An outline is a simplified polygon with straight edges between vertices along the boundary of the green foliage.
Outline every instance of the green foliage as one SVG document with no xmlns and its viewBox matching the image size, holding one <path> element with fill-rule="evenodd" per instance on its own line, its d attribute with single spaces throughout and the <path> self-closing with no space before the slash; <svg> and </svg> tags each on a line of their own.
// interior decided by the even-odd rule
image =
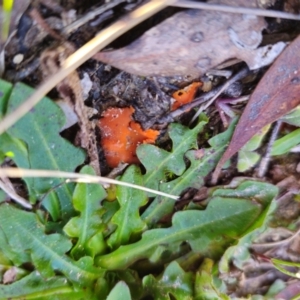
<svg viewBox="0 0 300 300">
<path fill-rule="evenodd" d="M 146 169 L 146 173 L 144 176 L 144 185 L 153 189 L 158 189 L 161 182 L 166 182 L 169 173 L 179 176 L 185 171 L 186 167 L 184 159 L 184 155 L 188 150 L 197 148 L 197 136 L 204 126 L 205 122 L 200 122 L 194 129 L 190 129 L 179 124 L 174 123 L 169 126 L 168 132 L 173 144 L 172 150 L 169 152 L 153 145 L 144 144 L 137 148 L 137 155 Z"/>
<path fill-rule="evenodd" d="M 29 261 L 30 259 L 29 254 L 25 252 L 23 253 L 18 252 L 15 248 L 11 247 L 3 231 L 0 226 L 0 277 L 2 278 L 4 274 L 7 270 L 13 266 L 19 266 Z"/>
<path fill-rule="evenodd" d="M 248 248 L 252 241 L 263 232 L 265 231 L 271 219 L 273 213 L 276 207 L 276 202 L 272 201 L 278 194 L 278 187 L 262 182 L 257 181 L 254 185 L 247 181 L 243 182 L 242 178 L 241 180 L 237 181 L 232 185 L 233 189 L 232 191 L 237 197 L 241 197 L 243 193 L 245 196 L 251 198 L 258 202 L 262 204 L 265 209 L 263 213 L 259 217 L 255 219 L 252 225 L 238 241 L 235 245 L 228 248 L 224 253 L 222 257 L 220 262 L 219 267 L 221 273 L 230 273 L 230 265 L 232 262 L 236 266 L 241 268 L 244 263 L 250 256 Z M 218 190 L 213 193 L 219 193 L 221 192 L 224 196 L 224 192 L 229 196 L 232 196 L 232 194 L 227 194 L 229 192 L 225 190 Z M 241 186 L 247 192 L 246 194 L 241 190 Z"/>
<path fill-rule="evenodd" d="M 211 259 L 205 258 L 199 270 L 196 274 L 195 285 L 195 300 L 203 300 L 201 299 L 209 300 L 220 299 L 225 300 L 229 300 L 230 298 L 226 295 L 220 292 L 216 285 L 214 281 L 213 272 L 213 265 L 214 263 Z"/>
<path fill-rule="evenodd" d="M 80 211 L 80 216 L 74 217 L 68 222 L 64 228 L 65 233 L 70 237 L 78 239 L 76 244 L 71 251 L 71 254 L 76 260 L 83 256 L 88 255 L 93 257 L 103 251 L 106 247 L 103 237 L 103 226 L 101 218 L 102 211 L 101 210 L 101 201 L 106 197 L 106 193 L 103 187 L 98 184 L 94 184 L 78 183 L 74 191 L 73 198 L 73 205 L 76 211 Z M 81 173 L 84 174 L 95 175 L 95 172 L 92 167 L 87 166 L 81 169 Z"/>
<path fill-rule="evenodd" d="M 116 248 L 129 242 L 131 236 L 142 232 L 146 227 L 145 223 L 141 220 L 139 212 L 139 208 L 147 203 L 147 197 L 145 192 L 140 190 L 134 189 L 129 189 L 123 186 L 118 186 L 116 192 L 118 201 L 120 205 L 120 208 L 112 218 L 112 223 L 118 226 L 116 230 L 108 239 L 108 243 L 111 248 Z M 139 185 L 143 185 L 142 177 L 140 170 L 137 166 L 132 165 L 126 170 L 124 174 L 121 178 L 122 181 L 127 182 L 134 183 Z"/>
<path fill-rule="evenodd" d="M 300 129 L 297 129 L 279 139 L 274 142 L 271 152 L 271 155 L 275 156 L 277 155 L 281 155 L 287 153 L 294 147 L 300 144 Z"/>
<path fill-rule="evenodd" d="M 90 289 L 82 289 L 78 288 L 74 289 L 71 284 L 66 281 L 65 277 L 59 276 L 53 277 L 46 280 L 36 270 L 30 274 L 22 279 L 13 283 L 9 285 L 0 285 L 0 300 L 9 299 L 21 299 L 52 300 L 64 300 L 73 299 L 77 300 L 92 299 L 98 299 L 92 294 Z"/>
<path fill-rule="evenodd" d="M 109 295 L 108 294 L 107 300 L 117 300 L 122 299 L 127 300 L 131 300 L 130 290 L 129 289 L 125 282 L 120 281 L 120 282 L 116 284 L 116 285 L 112 290 Z"/>
<path fill-rule="evenodd" d="M 28 158 L 28 154 L 26 144 L 20 140 L 13 137 L 6 133 L 3 133 L 0 137 L 0 161 L 3 161 L 6 156 L 10 153 L 10 155 L 16 164 L 25 168 L 30 168 L 30 164 Z M 0 80 L 0 120 L 6 112 L 7 103 L 12 92 L 13 88 L 12 84 L 2 80 Z M 24 181 L 26 182 L 28 190 L 30 195 L 34 195 L 34 192 L 32 188 L 33 184 L 33 180 L 30 178 L 25 178 Z"/>
<path fill-rule="evenodd" d="M 256 150 L 260 147 L 262 142 L 266 135 L 271 125 L 267 125 L 269 126 L 266 126 L 256 134 L 242 147 L 238 153 L 238 159 L 237 168 L 239 172 L 243 172 L 248 170 L 254 166 L 259 160 L 261 156 L 256 152 L 254 151 Z"/>
<path fill-rule="evenodd" d="M 0 282 L 3 282 L 9 271 L 14 270 L 15 274 L 7 284 L 0 284 L 0 299 L 109 299 L 144 299 L 148 297 L 155 299 L 228 299 L 222 287 L 222 282 L 217 280 L 217 260 L 221 259 L 220 270 L 224 272 L 231 262 L 238 266 L 243 262 L 243 255 L 248 255 L 247 245 L 265 228 L 274 206 L 270 204 L 277 193 L 277 187 L 258 181 L 236 181 L 229 186 L 211 188 L 202 207 L 190 202 L 185 210 L 174 212 L 175 201 L 164 197 L 156 197 L 148 203 L 152 194 L 122 186 L 116 188 L 116 201 L 108 197 L 102 185 L 89 183 L 63 184 L 61 179 L 24 179 L 32 204 L 46 195 L 41 207 L 35 207 L 32 212 L 25 211 L 12 204 L 0 203 Z M 209 148 L 197 149 L 197 136 L 204 128 L 205 122 L 201 122 L 192 129 L 176 124 L 170 124 L 168 132 L 173 145 L 169 152 L 152 145 L 141 145 L 138 149 L 138 155 L 145 168 L 145 175 L 138 166 L 130 165 L 120 177 L 121 181 L 142 185 L 175 195 L 180 195 L 189 188 L 199 189 L 204 186 L 207 177 L 216 165 L 230 140 L 235 125 L 236 119 L 225 132 L 208 140 Z M 45 98 L 35 108 L 0 137 L 0 160 L 10 156 L 18 167 L 71 171 L 83 163 L 84 154 L 60 136 L 59 131 L 64 122 L 63 112 L 49 99 Z M 0 117 L 16 108 L 33 91 L 23 84 L 10 85 L 0 80 Z M 86 166 L 81 169 L 82 174 L 95 174 L 91 167 Z M 195 271 L 202 258 L 206 258 L 199 269 Z M 256 150 L 253 145 L 249 151 Z"/>
<path fill-rule="evenodd" d="M 174 261 L 166 267 L 165 271 L 161 275 L 156 278 L 152 275 L 145 276 L 143 279 L 143 285 L 145 289 L 147 294 L 149 294 L 157 300 L 168 300 L 172 299 L 181 300 L 187 300 L 192 299 L 193 294 L 193 276 L 191 272 L 186 272 L 179 266 L 177 262 Z M 170 297 L 172 294 L 172 298 Z"/>
<path fill-rule="evenodd" d="M 4 134 L 0 136 L 0 151 L 2 155 L 10 151 L 13 153 L 13 159 L 18 167 L 26 168 L 39 169 L 69 171 L 74 171 L 77 166 L 83 163 L 85 156 L 82 150 L 75 147 L 59 135 L 59 130 L 65 122 L 65 116 L 59 107 L 50 99 L 45 97 L 39 104 L 15 124 Z M 58 185 L 64 181 L 60 179 L 39 178 L 25 179 L 32 202 L 46 194 L 43 204 L 49 211 L 55 220 L 61 218 L 68 219 L 73 212 L 71 200 L 74 184 L 64 184 L 53 190 Z M 1 82 L 0 89 L 3 94 L 7 95 L 2 103 L 8 102 L 2 106 L 2 112 L 9 113 L 16 109 L 34 90 L 23 84 L 17 83 L 11 91 L 5 82 Z"/>
<path fill-rule="evenodd" d="M 13 88 L 12 84 L 8 82 L 1 80 L 0 81 L 0 118 L 2 118 L 5 113 L 6 108 L 8 99 L 9 99 L 11 92 Z"/>
<path fill-rule="evenodd" d="M 264 197 L 264 203 L 254 203 L 246 199 L 250 193 L 253 198 L 253 191 L 256 191 L 256 182 L 251 182 L 245 187 L 243 186 L 237 194 L 233 191 L 229 191 L 229 196 L 226 189 L 225 195 L 221 194 L 213 195 L 209 200 L 209 204 L 205 211 L 181 211 L 174 214 L 171 227 L 167 228 L 149 230 L 144 233 L 141 240 L 130 245 L 122 246 L 112 253 L 102 256 L 97 259 L 97 264 L 102 267 L 110 270 L 126 268 L 135 262 L 140 259 L 149 259 L 154 262 L 160 259 L 160 255 L 154 252 L 158 251 L 162 254 L 165 249 L 172 249 L 173 252 L 184 242 L 189 243 L 193 251 L 200 253 L 204 256 L 211 257 L 215 257 L 221 254 L 224 250 L 224 248 L 245 233 L 246 231 L 265 210 L 265 202 L 270 202 L 271 197 Z"/>
<path fill-rule="evenodd" d="M 44 232 L 42 224 L 38 220 L 35 214 L 20 210 L 8 205 L 2 205 L 0 211 L 0 228 L 3 232 L 6 239 L 9 245 L 12 249 L 17 249 L 21 256 L 24 255 L 23 260 L 28 263 L 32 263 L 41 274 L 46 277 L 54 277 L 55 271 L 59 271 L 65 275 L 70 280 L 81 285 L 92 285 L 94 280 L 103 275 L 103 270 L 93 267 L 93 260 L 89 257 L 82 257 L 79 261 L 74 261 L 64 254 L 71 249 L 72 245 L 68 238 L 58 233 L 47 235 Z"/>
<path fill-rule="evenodd" d="M 221 156 L 232 134 L 235 123 L 233 121 L 227 131 L 209 140 L 209 142 L 212 147 L 208 149 L 193 150 L 187 151 L 176 151 L 176 146 L 174 151 L 165 156 L 165 161 L 167 161 L 177 153 L 176 158 L 180 161 L 184 159 L 184 153 L 190 164 L 189 166 L 182 170 L 182 175 L 179 177 L 171 181 L 165 182 L 166 178 L 161 178 L 159 189 L 164 192 L 175 195 L 179 195 L 186 189 L 190 187 L 199 189 L 203 185 L 205 176 L 207 176 L 214 168 Z M 169 199 L 165 197 L 158 196 L 154 200 L 143 214 L 142 217 L 148 225 L 152 225 L 165 216 L 172 212 L 175 204 L 174 200 Z M 202 121 L 194 130 L 185 129 L 181 126 L 181 130 L 185 133 L 186 137 L 192 142 L 195 137 L 195 130 L 197 131 L 202 130 Z M 155 157 L 155 153 L 160 152 L 160 149 L 154 146 L 147 147 L 147 153 L 152 153 L 151 156 Z M 141 161 L 146 167 L 150 164 L 146 154 L 144 157 L 140 157 Z M 161 161 L 158 168 L 168 170 L 168 166 L 164 164 L 164 161 Z M 152 168 L 153 168 L 152 172 L 156 174 L 156 170 L 153 166 L 157 163 L 154 161 Z M 145 182 L 150 179 L 146 172 Z M 142 146 L 144 151 L 146 145 L 142 145 L 138 150 L 138 152 Z"/>
<path fill-rule="evenodd" d="M 294 278 L 295 278 L 299 279 L 300 277 L 299 271 L 297 272 L 292 272 L 286 269 L 285 267 L 295 267 L 299 269 L 300 267 L 300 263 L 298 263 L 290 261 L 286 261 L 278 259 L 273 258 L 271 261 L 276 269 L 277 269 L 281 272 L 285 274 Z"/>
<path fill-rule="evenodd" d="M 300 127 L 300 106 L 297 106 L 296 108 L 291 111 L 291 112 L 284 116 L 279 119 L 286 123 L 297 127 Z"/>
</svg>

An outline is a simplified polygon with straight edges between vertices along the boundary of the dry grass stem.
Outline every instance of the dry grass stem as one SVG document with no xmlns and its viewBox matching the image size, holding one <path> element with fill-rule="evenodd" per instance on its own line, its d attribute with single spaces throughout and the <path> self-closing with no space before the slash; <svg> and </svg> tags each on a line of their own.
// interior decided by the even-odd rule
<svg viewBox="0 0 300 300">
<path fill-rule="evenodd" d="M 1 189 L 13 200 L 19 204 L 23 207 L 27 209 L 32 209 L 32 205 L 27 201 L 16 193 L 13 189 L 6 184 L 0 179 L 0 189 Z"/>
<path fill-rule="evenodd" d="M 88 22 L 92 20 L 98 16 L 106 11 L 111 9 L 123 2 L 127 1 L 125 0 L 117 0 L 109 2 L 108 2 L 95 9 L 92 11 L 88 12 L 88 13 L 69 25 L 65 27 L 62 31 L 63 34 L 66 35 L 71 33 Z"/>
<path fill-rule="evenodd" d="M 258 16 L 267 17 L 287 19 L 294 20 L 300 20 L 300 15 L 294 14 L 278 11 L 261 9 L 257 8 L 251 8 L 231 6 L 216 4 L 202 3 L 194 1 L 179 0 L 172 4 L 172 6 L 174 6 L 186 8 L 190 8 L 208 10 L 224 12 L 231 13 L 246 14 L 250 14 Z"/>
<path fill-rule="evenodd" d="M 108 178 L 99 176 L 95 176 L 84 174 L 75 173 L 58 171 L 52 170 L 39 170 L 15 168 L 0 168 L 0 176 L 5 177 L 3 176 L 14 178 L 33 177 L 54 178 L 52 177 L 59 178 L 65 178 L 73 180 L 71 181 L 90 183 L 98 183 L 102 184 L 102 183 L 119 185 L 133 188 L 141 190 L 158 195 L 176 200 L 180 199 L 179 197 L 162 192 L 151 189 L 141 186 Z"/>
<path fill-rule="evenodd" d="M 240 71 L 229 79 L 223 84 L 218 92 L 205 104 L 201 106 L 193 117 L 189 124 L 191 124 L 195 121 L 202 111 L 203 111 L 209 107 L 225 90 L 233 83 L 248 75 L 250 72 L 250 70 L 246 67 Z"/>
<path fill-rule="evenodd" d="M 291 232 L 291 236 L 283 240 L 275 242 L 265 243 L 255 243 L 251 245 L 251 249 L 257 250 L 255 251 L 261 250 L 265 248 L 272 248 L 280 246 L 283 246 L 291 242 L 296 238 L 298 237 L 300 233 L 300 229 L 298 229 L 295 233 Z"/>
</svg>

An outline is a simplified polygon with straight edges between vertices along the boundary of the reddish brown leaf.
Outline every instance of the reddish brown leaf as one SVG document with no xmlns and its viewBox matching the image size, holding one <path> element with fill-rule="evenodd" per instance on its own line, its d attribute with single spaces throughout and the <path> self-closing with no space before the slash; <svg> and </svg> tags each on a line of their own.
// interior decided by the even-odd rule
<svg viewBox="0 0 300 300">
<path fill-rule="evenodd" d="M 262 78 L 251 97 L 238 123 L 230 143 L 218 164 L 213 175 L 213 182 L 216 182 L 221 169 L 225 162 L 241 149 L 255 134 L 265 126 L 275 121 L 289 112 L 298 105 L 300 104 L 300 62 L 299 58 L 300 48 L 300 36 L 298 36 L 282 53 Z"/>
</svg>

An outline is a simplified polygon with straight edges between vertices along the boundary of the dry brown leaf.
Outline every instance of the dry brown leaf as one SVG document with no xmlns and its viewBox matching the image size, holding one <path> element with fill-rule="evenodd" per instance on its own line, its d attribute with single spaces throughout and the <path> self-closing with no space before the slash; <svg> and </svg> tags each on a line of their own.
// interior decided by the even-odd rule
<svg viewBox="0 0 300 300">
<path fill-rule="evenodd" d="M 285 44 L 281 42 L 272 46 L 268 46 L 257 49 L 262 39 L 261 31 L 265 28 L 264 18 L 251 15 L 236 14 L 199 10 L 187 10 L 178 13 L 148 31 L 140 38 L 128 46 L 118 50 L 98 53 L 93 57 L 99 60 L 131 73 L 144 76 L 159 75 L 169 76 L 178 75 L 189 75 L 196 77 L 230 58 L 238 58 L 245 61 L 252 70 L 271 63 L 284 48 Z M 256 7 L 256 0 L 214 0 L 209 3 L 225 4 L 239 6 Z"/>
<path fill-rule="evenodd" d="M 298 105 L 300 104 L 300 62 L 299 58 L 300 48 L 300 35 L 282 53 L 270 68 L 258 84 L 249 101 L 239 121 L 229 145 L 218 164 L 213 175 L 213 182 L 216 182 L 221 169 L 225 162 L 241 149 L 251 138 L 265 126 L 275 121 L 289 112 Z"/>
</svg>

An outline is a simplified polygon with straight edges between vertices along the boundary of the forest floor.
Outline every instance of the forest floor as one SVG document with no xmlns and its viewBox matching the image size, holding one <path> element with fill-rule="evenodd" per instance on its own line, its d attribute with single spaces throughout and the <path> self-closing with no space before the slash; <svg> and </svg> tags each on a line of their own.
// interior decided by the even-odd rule
<svg viewBox="0 0 300 300">
<path fill-rule="evenodd" d="M 142 22 L 89 55 L 60 80 L 62 71 L 71 65 L 84 45 L 104 32 L 109 36 L 116 21 L 126 28 L 137 18 L 136 10 L 146 4 L 141 1 L 114 0 L 110 1 L 28 0 L 16 2 L 11 13 L 3 5 L 0 68 L 3 79 L 0 83 L 0 224 L 0 299 L 71 299 L 122 299 L 162 299 L 299 299 L 300 289 L 298 269 L 300 248 L 299 225 L 300 166 L 299 161 L 300 128 L 299 24 L 300 5 L 297 0 L 258 1 L 238 0 L 215 0 L 207 2 L 220 8 L 231 6 L 251 9 L 240 13 L 184 7 L 190 2 L 181 0 L 156 10 L 150 5 L 139 11 L 140 16 L 153 9 L 152 13 Z M 44 85 L 44 98 L 35 106 L 29 103 L 20 120 L 14 115 L 15 109 Z M 54 176 L 50 171 L 75 172 L 74 177 L 61 173 Z M 129 183 L 150 189 L 145 191 L 123 185 Z M 2 125 L 7 116 L 13 120 L 11 126 Z M 295 16 L 299 20 L 286 19 L 280 12 Z M 10 29 L 5 33 L 5 17 L 9 17 Z M 261 16 L 256 15 L 255 9 L 265 13 Z M 14 167 L 26 170 L 19 174 Z M 49 170 L 44 175 L 36 170 Z"/>
</svg>

